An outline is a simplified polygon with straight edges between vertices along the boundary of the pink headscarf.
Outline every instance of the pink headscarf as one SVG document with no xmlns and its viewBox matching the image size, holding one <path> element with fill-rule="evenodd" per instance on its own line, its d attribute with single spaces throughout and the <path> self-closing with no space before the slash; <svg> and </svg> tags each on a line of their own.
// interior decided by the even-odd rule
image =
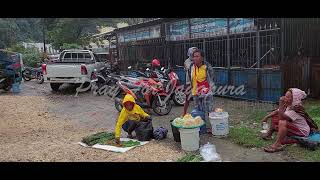
<svg viewBox="0 0 320 180">
<path fill-rule="evenodd" d="M 297 88 L 290 88 L 293 97 L 292 106 L 298 105 L 302 105 L 302 104 L 301 100 L 306 98 L 307 96 L 307 94 L 303 91 Z"/>
</svg>

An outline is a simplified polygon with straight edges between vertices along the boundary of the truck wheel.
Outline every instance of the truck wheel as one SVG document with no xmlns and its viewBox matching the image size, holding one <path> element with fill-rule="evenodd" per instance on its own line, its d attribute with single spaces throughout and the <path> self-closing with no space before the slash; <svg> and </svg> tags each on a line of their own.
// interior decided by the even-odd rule
<svg viewBox="0 0 320 180">
<path fill-rule="evenodd" d="M 51 89 L 56 92 L 57 91 L 59 90 L 59 87 L 63 84 L 59 83 L 50 83 Z"/>
</svg>

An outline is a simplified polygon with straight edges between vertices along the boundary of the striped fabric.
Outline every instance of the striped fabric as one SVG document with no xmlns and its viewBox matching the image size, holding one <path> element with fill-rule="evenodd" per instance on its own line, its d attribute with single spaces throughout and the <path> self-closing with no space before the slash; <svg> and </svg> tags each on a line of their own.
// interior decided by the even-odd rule
<svg viewBox="0 0 320 180">
<path fill-rule="evenodd" d="M 287 131 L 288 129 L 287 135 L 288 137 L 293 136 L 298 136 L 305 137 L 305 134 L 301 132 L 301 131 L 297 126 L 290 122 L 287 122 Z M 278 131 L 278 129 L 279 119 L 277 115 L 272 117 L 272 128 L 277 131 Z"/>
<path fill-rule="evenodd" d="M 295 105 L 297 106 L 293 106 L 292 109 L 297 113 L 304 118 L 305 118 L 306 121 L 310 128 L 310 131 L 313 132 L 318 131 L 318 127 L 317 125 L 305 110 L 303 106 L 299 105 Z"/>
<path fill-rule="evenodd" d="M 302 132 L 304 136 L 308 136 L 310 132 L 310 128 L 306 121 L 306 119 L 294 111 L 288 108 L 287 109 L 285 112 L 286 115 L 292 120 L 291 124 L 298 128 L 300 132 L 301 131 Z"/>
</svg>

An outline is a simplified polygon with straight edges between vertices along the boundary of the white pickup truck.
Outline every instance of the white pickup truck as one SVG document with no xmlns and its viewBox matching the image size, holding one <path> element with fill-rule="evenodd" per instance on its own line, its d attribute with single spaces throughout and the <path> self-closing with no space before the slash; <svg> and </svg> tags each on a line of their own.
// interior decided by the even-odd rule
<svg viewBox="0 0 320 180">
<path fill-rule="evenodd" d="M 65 50 L 61 52 L 61 53 L 58 61 L 53 64 L 43 64 L 42 69 L 44 77 L 44 82 L 49 82 L 52 90 L 54 91 L 58 91 L 60 86 L 64 83 L 68 83 L 78 85 L 78 86 L 86 82 L 90 83 L 90 81 L 96 78 L 96 72 L 100 70 L 104 66 L 104 62 L 100 62 L 94 55 L 92 51 L 86 50 Z"/>
</svg>

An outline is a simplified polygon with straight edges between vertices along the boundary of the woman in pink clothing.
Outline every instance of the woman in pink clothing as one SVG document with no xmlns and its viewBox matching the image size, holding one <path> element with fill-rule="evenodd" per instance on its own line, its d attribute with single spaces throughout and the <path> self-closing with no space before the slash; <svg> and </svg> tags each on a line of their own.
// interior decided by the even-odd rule
<svg viewBox="0 0 320 180">
<path fill-rule="evenodd" d="M 273 132 L 277 131 L 277 138 L 275 142 L 271 146 L 263 148 L 267 152 L 277 152 L 283 150 L 282 144 L 284 144 L 286 137 L 294 136 L 298 136 L 305 137 L 309 136 L 310 132 L 317 130 L 319 128 L 316 124 L 305 111 L 302 105 L 301 100 L 307 97 L 305 92 L 299 89 L 295 88 L 291 88 L 286 92 L 285 96 L 282 96 L 279 101 L 279 108 L 268 115 L 261 122 L 267 122 L 268 118 L 272 117 L 272 125 L 268 132 L 262 136 L 264 140 L 271 139 Z"/>
</svg>

